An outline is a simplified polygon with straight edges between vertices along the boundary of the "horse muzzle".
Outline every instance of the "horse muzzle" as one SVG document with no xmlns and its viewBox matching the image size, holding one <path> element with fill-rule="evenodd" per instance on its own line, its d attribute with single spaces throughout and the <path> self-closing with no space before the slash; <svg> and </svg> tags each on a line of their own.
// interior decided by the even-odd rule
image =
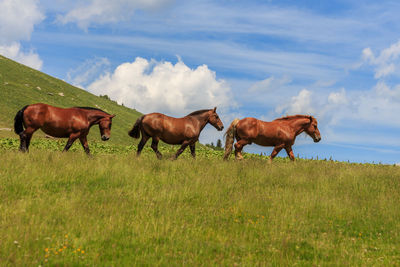
<svg viewBox="0 0 400 267">
<path fill-rule="evenodd" d="M 108 136 L 102 135 L 101 137 L 102 141 L 106 141 L 109 140 L 110 137 Z"/>
<path fill-rule="evenodd" d="M 313 139 L 315 143 L 320 142 L 321 141 L 321 137 L 314 137 Z"/>
<path fill-rule="evenodd" d="M 218 131 L 222 131 L 224 128 L 224 126 L 219 126 L 218 129 Z"/>
</svg>

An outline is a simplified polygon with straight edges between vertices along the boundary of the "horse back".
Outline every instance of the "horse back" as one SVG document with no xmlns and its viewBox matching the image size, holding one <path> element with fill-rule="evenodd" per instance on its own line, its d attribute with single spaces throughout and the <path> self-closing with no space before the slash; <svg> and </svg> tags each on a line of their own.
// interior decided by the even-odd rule
<svg viewBox="0 0 400 267">
<path fill-rule="evenodd" d="M 172 117 L 159 113 L 146 114 L 142 121 L 143 131 L 148 135 L 152 137 L 158 137 L 163 141 L 170 144 L 181 144 L 185 140 L 189 139 L 194 138 L 196 134 L 196 130 L 190 118 L 185 117 L 181 118 L 176 118 Z"/>
<path fill-rule="evenodd" d="M 24 121 L 26 125 L 36 129 L 38 128 L 42 129 L 46 133 L 55 137 L 67 137 L 74 132 L 83 131 L 87 129 L 89 125 L 86 117 L 83 111 L 77 108 L 61 108 L 41 103 L 31 105 L 24 111 Z"/>
<path fill-rule="evenodd" d="M 289 142 L 291 138 L 291 133 L 286 126 L 281 124 L 280 122 L 274 121 L 269 122 L 256 119 L 257 118 L 244 118 L 237 124 L 236 128 L 237 134 L 240 139 L 246 139 L 257 144 L 265 146 L 274 146 L 278 144 L 285 143 Z"/>
</svg>

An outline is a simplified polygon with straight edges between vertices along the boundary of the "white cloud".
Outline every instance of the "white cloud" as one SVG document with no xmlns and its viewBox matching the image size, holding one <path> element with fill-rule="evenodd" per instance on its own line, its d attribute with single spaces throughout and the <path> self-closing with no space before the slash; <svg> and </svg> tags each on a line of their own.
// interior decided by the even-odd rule
<svg viewBox="0 0 400 267">
<path fill-rule="evenodd" d="M 4 56 L 31 67 L 40 70 L 43 64 L 43 63 L 38 54 L 32 51 L 24 52 L 19 41 L 24 40 L 29 40 L 35 24 L 40 23 L 45 17 L 38 7 L 38 1 L 34 0 L 0 0 L 0 7 L 1 12 L 0 19 L 0 54 Z"/>
<path fill-rule="evenodd" d="M 0 54 L 11 59 L 35 69 L 40 70 L 42 67 L 43 63 L 38 54 L 34 53 L 32 50 L 28 52 L 24 52 L 21 50 L 21 46 L 20 44 L 15 42 L 16 43 L 14 43 L 10 45 L 0 45 Z"/>
<path fill-rule="evenodd" d="M 315 110 L 312 105 L 312 92 L 306 89 L 302 89 L 297 96 L 293 96 L 290 101 L 290 102 L 276 107 L 276 112 L 279 113 L 285 112 L 284 113 L 289 115 L 298 114 L 312 114 L 316 111 Z"/>
<path fill-rule="evenodd" d="M 116 0 L 112 1 L 106 0 L 91 0 L 90 3 L 81 2 L 74 8 L 70 10 L 65 14 L 58 17 L 59 21 L 64 24 L 69 23 L 76 23 L 81 28 L 86 30 L 92 24 L 115 23 L 121 21 L 129 20 L 137 9 L 152 10 L 159 8 L 172 1 L 169 0 Z"/>
<path fill-rule="evenodd" d="M 331 92 L 328 97 L 328 103 L 331 104 L 337 105 L 342 104 L 347 104 L 348 100 L 346 95 L 346 91 L 343 87 L 339 92 Z"/>
<path fill-rule="evenodd" d="M 379 79 L 380 78 L 387 76 L 390 74 L 394 73 L 396 68 L 394 64 L 392 63 L 388 64 L 382 64 L 382 66 L 378 67 L 376 70 L 375 78 Z"/>
<path fill-rule="evenodd" d="M 281 87 L 290 83 L 291 82 L 291 78 L 289 76 L 285 76 L 281 78 L 276 78 L 272 75 L 271 77 L 255 83 L 249 88 L 249 92 L 253 92 L 268 91 L 276 89 L 280 89 Z"/>
<path fill-rule="evenodd" d="M 87 87 L 88 91 L 98 94 L 107 94 L 113 99 L 128 106 L 136 109 L 144 113 L 157 112 L 161 112 L 176 116 L 182 116 L 192 111 L 205 108 L 212 108 L 216 106 L 220 108 L 225 108 L 234 105 L 231 95 L 231 90 L 228 84 L 223 80 L 216 79 L 216 74 L 205 65 L 192 69 L 187 66 L 180 60 L 174 65 L 170 62 L 160 62 L 153 60 L 149 61 L 143 58 L 137 57 L 133 63 L 124 63 L 117 67 L 113 73 L 108 73 L 102 76 Z"/>
<path fill-rule="evenodd" d="M 362 58 L 364 62 L 370 65 L 375 66 L 375 78 L 380 79 L 388 76 L 392 74 L 395 74 L 400 64 L 399 58 L 400 54 L 400 40 L 399 42 L 392 44 L 389 48 L 384 49 L 380 52 L 379 56 L 375 56 L 371 49 L 369 47 L 364 49 L 362 52 Z"/>
<path fill-rule="evenodd" d="M 365 61 L 367 61 L 371 63 L 375 61 L 375 57 L 371 49 L 369 47 L 364 49 L 363 48 L 362 55 L 362 59 Z"/>
<path fill-rule="evenodd" d="M 315 116 L 318 120 L 320 129 L 324 136 L 324 143 L 334 143 L 336 142 L 352 144 L 387 145 L 391 142 L 394 146 L 400 146 L 400 139 L 392 138 L 391 132 L 385 133 L 386 137 L 382 138 L 381 130 L 388 126 L 391 129 L 400 129 L 400 122 L 397 115 L 400 114 L 400 84 L 391 86 L 380 80 L 376 86 L 368 90 L 361 90 L 348 92 L 343 88 L 337 91 L 329 92 L 319 92 L 315 90 L 302 89 L 297 95 L 293 96 L 285 103 L 276 105 L 275 112 L 276 116 L 284 115 L 303 114 L 310 114 Z M 360 136 L 361 130 L 366 132 Z"/>
<path fill-rule="evenodd" d="M 68 71 L 67 76 L 67 81 L 78 87 L 83 88 L 87 85 L 92 82 L 96 79 L 102 74 L 104 74 L 105 70 L 110 64 L 109 60 L 106 58 L 100 57 L 96 57 L 92 59 L 88 59 L 79 66 L 73 69 Z"/>
<path fill-rule="evenodd" d="M 1 16 L 0 17 L 0 45 L 9 45 L 16 41 L 25 40 L 29 40 L 35 24 L 40 23 L 44 18 L 43 13 L 39 10 L 38 5 L 38 1 L 34 0 L 2 0 L 0 3 Z"/>
</svg>

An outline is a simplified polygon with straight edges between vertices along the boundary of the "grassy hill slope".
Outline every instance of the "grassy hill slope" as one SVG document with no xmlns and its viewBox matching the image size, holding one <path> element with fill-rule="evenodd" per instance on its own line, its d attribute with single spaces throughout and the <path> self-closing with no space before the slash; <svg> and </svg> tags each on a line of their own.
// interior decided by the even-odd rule
<svg viewBox="0 0 400 267">
<path fill-rule="evenodd" d="M 26 105 L 40 102 L 49 104 L 60 107 L 85 106 L 97 107 L 109 113 L 118 115 L 113 120 L 112 136 L 109 142 L 116 144 L 132 144 L 132 139 L 126 134 L 135 121 L 141 114 L 136 111 L 120 105 L 113 101 L 103 98 L 94 95 L 60 80 L 1 56 L 0 57 L 0 128 L 13 128 L 13 120 L 17 111 Z M 89 140 L 100 140 L 99 131 L 97 125 L 90 131 Z M 11 137 L 17 137 L 13 132 L 0 131 L 0 137 L 10 136 Z M 43 132 L 34 136 L 44 136 Z"/>
</svg>

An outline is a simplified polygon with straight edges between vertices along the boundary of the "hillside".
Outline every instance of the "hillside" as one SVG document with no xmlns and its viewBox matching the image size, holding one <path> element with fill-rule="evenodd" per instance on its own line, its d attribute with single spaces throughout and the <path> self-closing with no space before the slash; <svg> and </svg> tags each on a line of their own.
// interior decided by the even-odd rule
<svg viewBox="0 0 400 267">
<path fill-rule="evenodd" d="M 61 107 L 86 106 L 97 107 L 109 113 L 118 115 L 113 120 L 112 136 L 109 142 L 116 144 L 131 144 L 133 140 L 126 134 L 135 121 L 141 114 L 136 111 L 120 105 L 113 101 L 99 97 L 71 85 L 65 82 L 1 56 L 0 57 L 0 128 L 13 128 L 13 120 L 16 113 L 19 109 L 28 104 L 41 102 Z M 89 140 L 99 141 L 99 131 L 97 125 L 90 131 Z M 0 137 L 17 137 L 13 132 L 2 130 L 0 133 Z M 35 136 L 44 136 L 43 132 L 39 131 Z"/>
</svg>

